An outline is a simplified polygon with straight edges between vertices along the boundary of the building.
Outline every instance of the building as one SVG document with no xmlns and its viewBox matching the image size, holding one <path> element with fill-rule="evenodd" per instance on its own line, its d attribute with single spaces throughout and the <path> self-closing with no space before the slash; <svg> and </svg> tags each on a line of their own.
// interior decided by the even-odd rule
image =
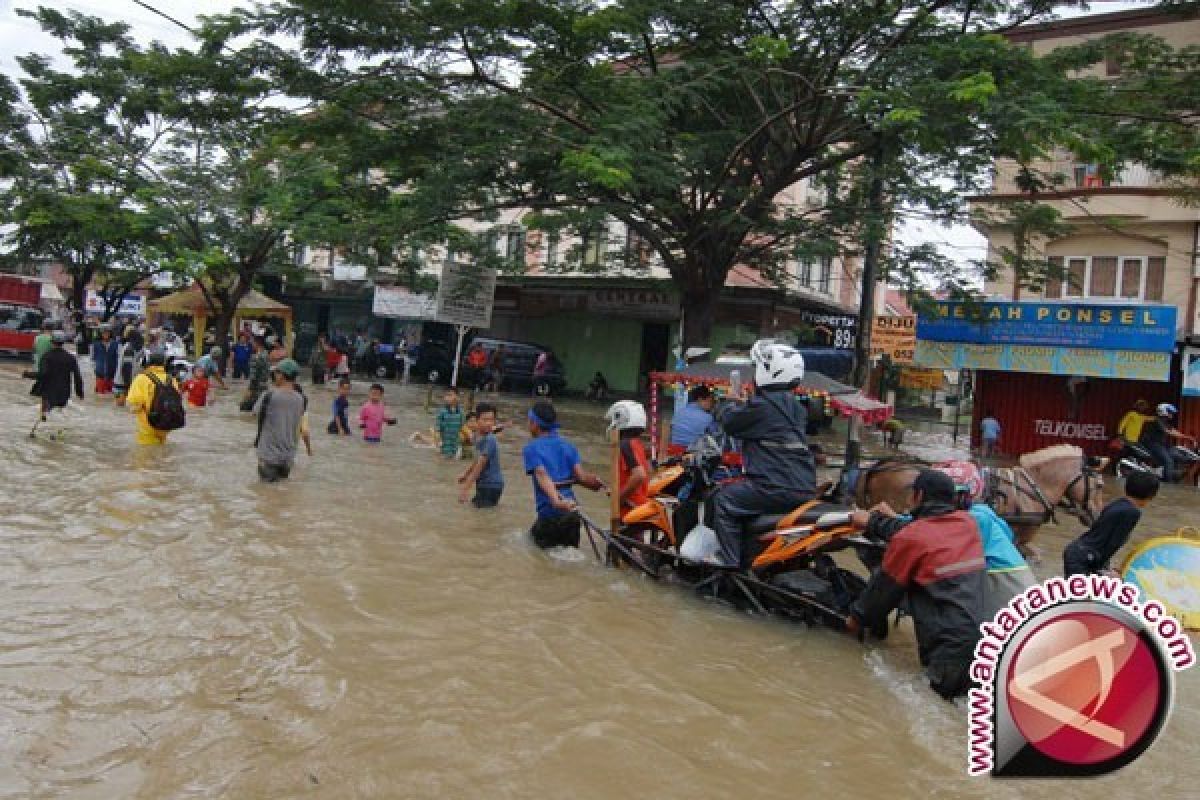
<svg viewBox="0 0 1200 800">
<path fill-rule="evenodd" d="M 1125 164 L 1110 172 L 1064 156 L 1039 166 L 1039 172 L 1050 178 L 1052 189 L 1039 191 L 1036 199 L 1057 209 L 1071 230 L 1061 236 L 1028 240 L 1029 252 L 1061 268 L 1068 279 L 1051 281 L 1035 294 L 1019 287 L 1010 271 L 985 286 L 991 300 L 1028 304 L 1071 305 L 1114 306 L 1157 314 L 1157 306 L 1173 307 L 1176 331 L 1167 367 L 1158 373 L 1116 374 L 1083 367 L 1078 360 L 1058 359 L 1055 367 L 1026 363 L 1017 369 L 980 369 L 976 381 L 977 417 L 991 406 L 1005 425 L 1007 450 L 1021 452 L 1054 443 L 1074 443 L 1096 452 L 1114 434 L 1117 419 L 1137 399 L 1182 404 L 1186 426 L 1200 433 L 1200 400 L 1182 397 L 1182 371 L 1191 345 L 1200 342 L 1200 318 L 1197 307 L 1197 281 L 1200 275 L 1197 247 L 1200 242 L 1200 209 L 1180 203 L 1164 178 L 1139 164 Z M 1063 46 L 1119 32 L 1152 34 L 1176 47 L 1200 45 L 1200 19 L 1162 9 L 1142 9 L 1070 19 L 1016 28 L 1007 36 L 1041 54 Z M 1014 227 L 1004 222 L 1005 206 L 1033 198 L 1020 187 L 1015 163 L 997 162 L 991 193 L 971 199 L 977 228 L 988 237 L 989 260 L 999 264 L 1001 253 L 1015 249 Z M 1120 59 L 1114 54 L 1092 74 L 1118 75 Z M 1076 319 L 1067 324 L 1078 332 L 1093 325 Z"/>
<path fill-rule="evenodd" d="M 603 372 L 612 388 L 621 391 L 641 391 L 648 373 L 673 364 L 682 309 L 668 273 L 648 246 L 616 219 L 581 235 L 536 230 L 525 224 L 529 211 L 512 210 L 489 222 L 463 220 L 460 225 L 486 239 L 505 266 L 497 285 L 492 323 L 485 335 L 532 342 L 551 348 L 566 368 L 568 389 L 584 390 L 596 371 Z M 854 349 L 861 270 L 856 252 L 848 250 L 835 256 L 788 260 L 783 281 L 769 279 L 753 265 L 739 265 L 730 271 L 709 346 L 715 350 L 769 335 L 813 346 Z M 296 310 L 299 352 L 305 352 L 305 340 L 320 331 L 369 329 L 372 335 L 387 340 L 410 327 L 371 317 L 370 288 L 376 282 L 384 286 L 400 279 L 397 266 L 371 269 L 349 263 L 338 248 L 304 248 L 297 258 L 310 277 L 303 287 L 289 285 L 284 299 Z M 426 280 L 436 279 L 446 259 L 456 257 L 443 246 L 410 252 L 408 261 Z M 825 205 L 827 191 L 803 181 L 780 194 L 780 204 Z M 427 337 L 450 339 L 451 329 L 425 323 Z"/>
</svg>

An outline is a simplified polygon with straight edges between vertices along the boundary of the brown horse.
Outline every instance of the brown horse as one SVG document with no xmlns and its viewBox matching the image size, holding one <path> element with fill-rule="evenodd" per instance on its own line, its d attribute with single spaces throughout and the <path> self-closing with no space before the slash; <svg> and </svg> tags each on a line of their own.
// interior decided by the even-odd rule
<svg viewBox="0 0 1200 800">
<path fill-rule="evenodd" d="M 1061 506 L 1085 525 L 1091 525 L 1103 508 L 1103 478 L 1101 473 L 1108 459 L 1088 459 L 1079 447 L 1071 445 L 1056 445 L 1021 456 L 1015 468 L 981 468 L 986 485 L 982 499 L 1013 527 L 1019 547 L 1028 554 L 1032 552 L 1031 541 L 1041 525 L 1056 519 L 1056 510 Z M 870 508 L 883 501 L 900 513 L 908 510 L 911 484 L 917 472 L 929 465 L 915 460 L 886 459 L 859 472 L 853 493 L 855 504 L 861 508 Z"/>
</svg>

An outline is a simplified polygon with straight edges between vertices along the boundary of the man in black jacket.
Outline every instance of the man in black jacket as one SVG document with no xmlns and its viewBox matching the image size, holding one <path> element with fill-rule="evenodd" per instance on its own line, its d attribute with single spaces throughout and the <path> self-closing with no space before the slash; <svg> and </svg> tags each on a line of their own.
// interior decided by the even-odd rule
<svg viewBox="0 0 1200 800">
<path fill-rule="evenodd" d="M 986 565 L 978 526 L 968 512 L 956 508 L 956 488 L 950 476 L 934 470 L 923 470 L 912 484 L 914 520 L 898 530 L 876 531 L 890 536 L 882 564 L 852 608 L 847 627 L 853 634 L 867 629 L 880 639 L 887 636 L 889 614 L 904 600 L 914 621 L 919 655 L 933 689 L 947 699 L 965 693 L 969 687 L 969 671 L 983 618 Z"/>
<path fill-rule="evenodd" d="M 726 433 L 740 442 L 746 480 L 722 487 L 713 497 L 714 526 L 721 548 L 717 558 L 722 566 L 744 567 L 753 555 L 744 553 L 744 523 L 761 514 L 784 513 L 815 497 L 816 488 L 815 462 L 804 435 L 808 414 L 792 391 L 804 375 L 803 356 L 792 347 L 761 339 L 750 352 L 755 366 L 756 397 L 742 398 L 717 412 L 717 420 Z"/>
<path fill-rule="evenodd" d="M 1157 494 L 1160 482 L 1155 475 L 1144 471 L 1134 471 L 1127 476 L 1125 483 L 1125 496 L 1109 503 L 1090 528 L 1082 535 L 1068 544 L 1064 551 L 1064 575 L 1069 576 L 1076 574 L 1091 574 L 1109 570 L 1110 559 L 1127 542 L 1140 519 L 1142 511 Z"/>
<path fill-rule="evenodd" d="M 64 408 L 68 405 L 73 382 L 75 393 L 81 400 L 84 396 L 82 377 L 76 356 L 65 350 L 66 334 L 57 330 L 53 335 L 53 348 L 41 358 L 38 377 L 31 391 L 34 396 L 40 397 L 41 401 L 39 422 L 46 420 L 48 412 L 58 408 Z M 36 433 L 37 424 L 35 424 L 31 437 Z"/>
</svg>

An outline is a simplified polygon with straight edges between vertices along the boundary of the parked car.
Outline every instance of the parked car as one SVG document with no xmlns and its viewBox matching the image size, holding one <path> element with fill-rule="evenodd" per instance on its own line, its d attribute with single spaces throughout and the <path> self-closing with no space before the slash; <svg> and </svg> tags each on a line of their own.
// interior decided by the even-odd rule
<svg viewBox="0 0 1200 800">
<path fill-rule="evenodd" d="M 481 387 L 489 382 L 492 369 L 491 365 L 498 349 L 503 348 L 502 383 L 499 389 L 520 390 L 532 390 L 540 396 L 562 393 L 566 383 L 562 364 L 552 357 L 545 374 L 535 377 L 535 367 L 540 356 L 549 352 L 548 348 L 532 343 L 486 337 L 476 337 L 464 346 L 460 370 L 459 386 Z M 478 367 L 471 365 L 472 351 L 482 351 L 488 366 Z"/>
</svg>

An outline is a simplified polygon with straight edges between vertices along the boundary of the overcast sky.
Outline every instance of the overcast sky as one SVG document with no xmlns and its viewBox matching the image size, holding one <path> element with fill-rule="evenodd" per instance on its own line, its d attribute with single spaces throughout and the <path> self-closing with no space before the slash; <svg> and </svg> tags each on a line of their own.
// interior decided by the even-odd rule
<svg viewBox="0 0 1200 800">
<path fill-rule="evenodd" d="M 54 53 L 59 48 L 56 40 L 43 34 L 36 24 L 15 14 L 15 8 L 31 9 L 44 5 L 63 10 L 73 10 L 110 19 L 120 19 L 129 24 L 135 37 L 144 41 L 159 40 L 172 45 L 188 43 L 189 35 L 176 25 L 128 0 L 0 0 L 0 71 L 15 77 L 19 72 L 13 57 L 28 52 Z M 986 240 L 968 226 L 944 227 L 927 221 L 907 220 L 899 226 L 898 234 L 902 240 L 913 243 L 937 242 L 950 257 L 963 261 L 982 258 L 986 250 Z M 148 4 L 189 25 L 193 24 L 198 16 L 221 13 L 242 4 L 235 0 L 147 0 Z M 1092 0 L 1090 12 L 1069 11 L 1063 16 L 1075 16 L 1081 13 L 1101 13 L 1150 5 L 1154 3 L 1123 0 Z"/>
</svg>

